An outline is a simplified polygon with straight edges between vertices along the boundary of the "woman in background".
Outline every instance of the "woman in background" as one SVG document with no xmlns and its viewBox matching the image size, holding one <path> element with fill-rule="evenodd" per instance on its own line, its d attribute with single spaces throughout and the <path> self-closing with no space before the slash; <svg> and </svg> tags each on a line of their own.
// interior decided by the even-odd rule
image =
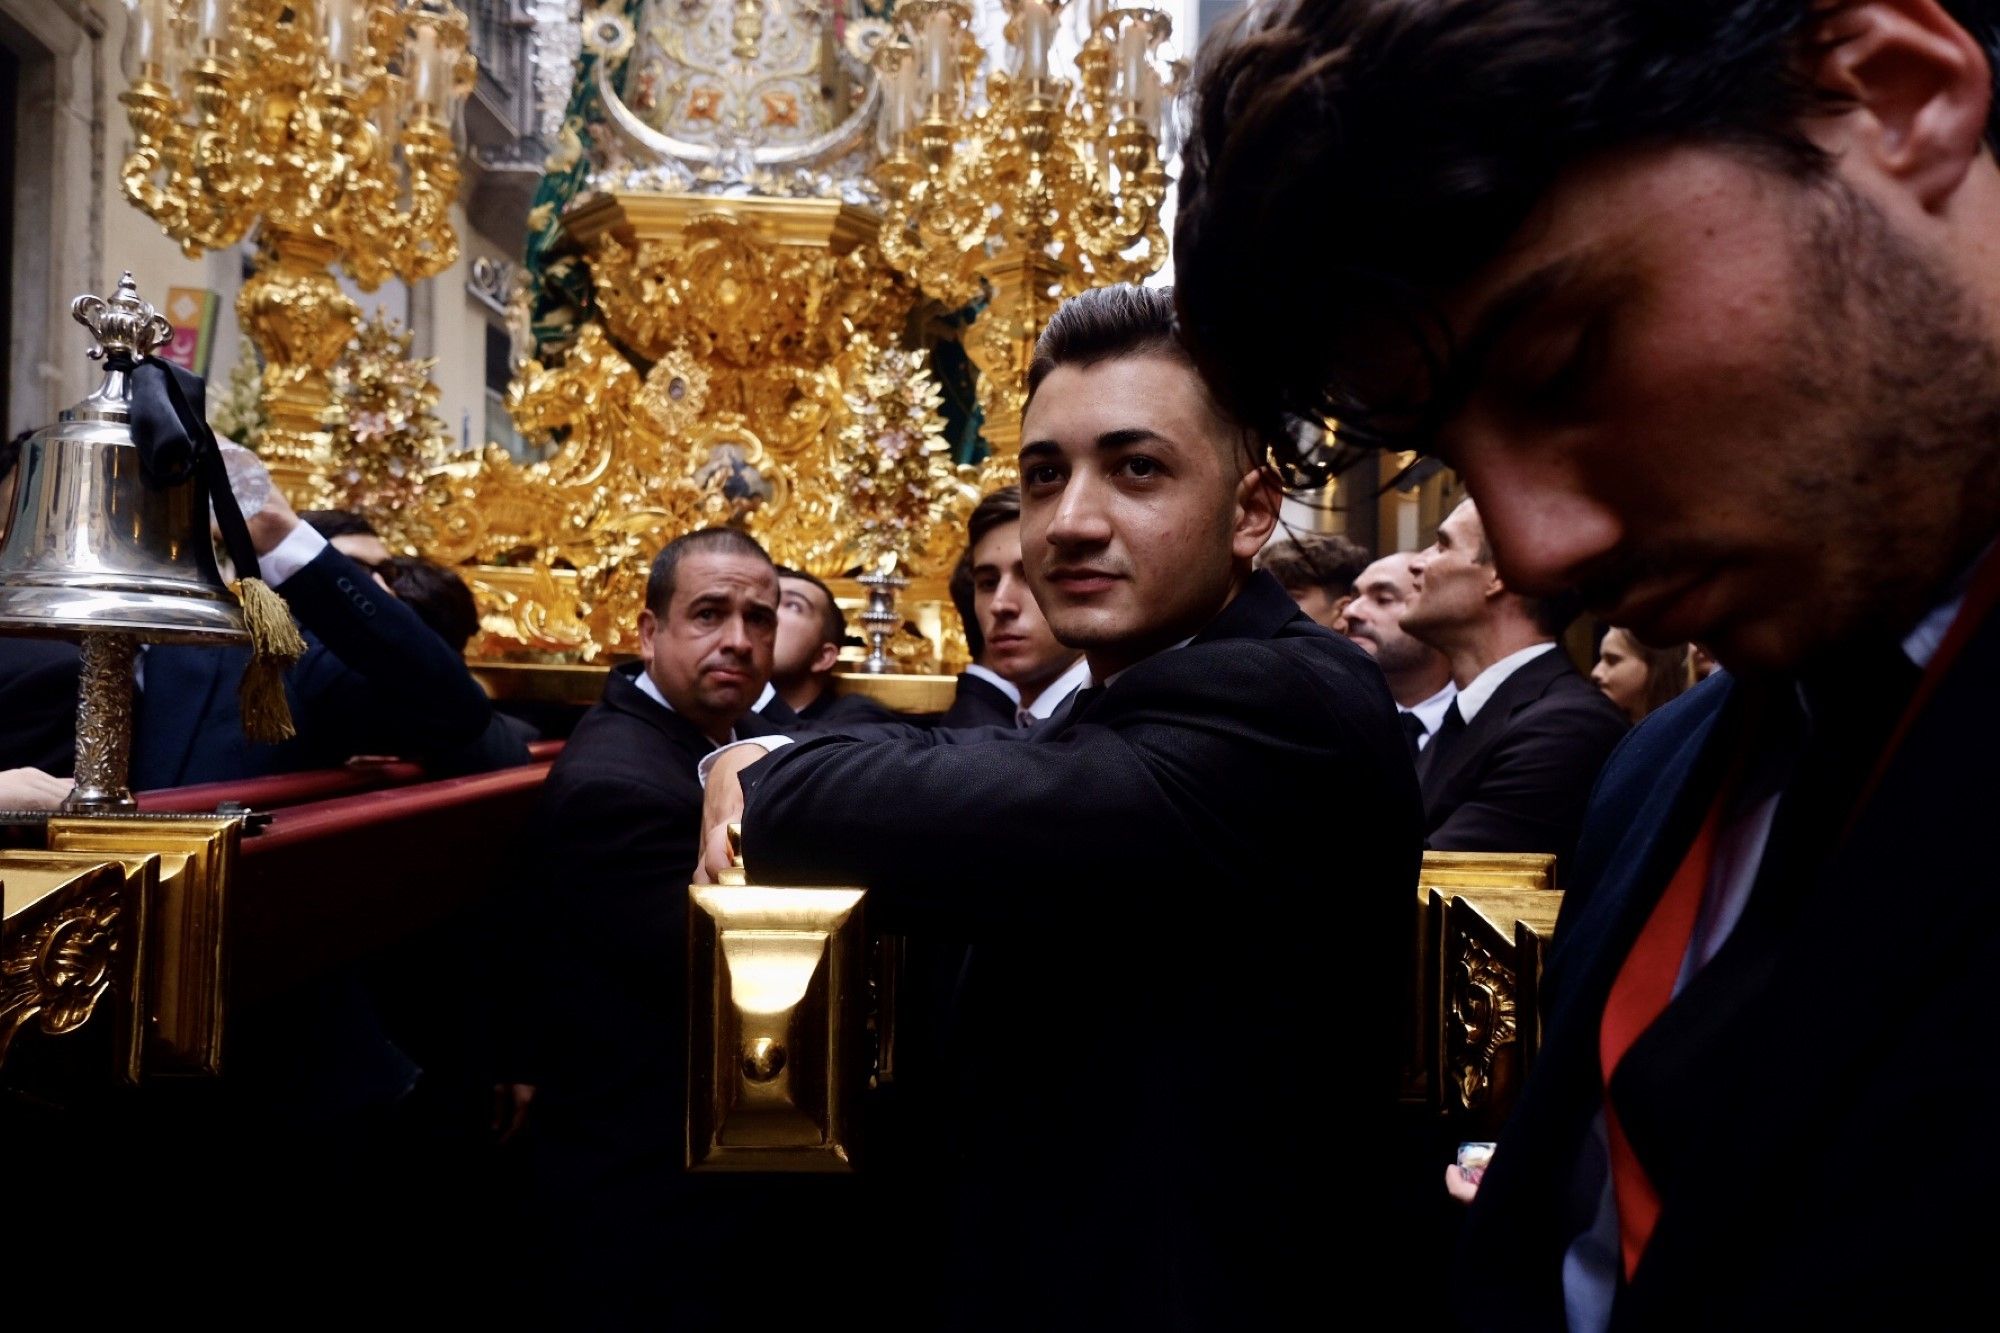
<svg viewBox="0 0 2000 1333">
<path fill-rule="evenodd" d="M 1599 660 L 1591 674 L 1591 681 L 1635 724 L 1682 693 L 1691 684 L 1688 646 L 1684 643 L 1658 649 L 1645 646 L 1623 628 L 1614 627 L 1607 630 L 1601 642 Z"/>
</svg>

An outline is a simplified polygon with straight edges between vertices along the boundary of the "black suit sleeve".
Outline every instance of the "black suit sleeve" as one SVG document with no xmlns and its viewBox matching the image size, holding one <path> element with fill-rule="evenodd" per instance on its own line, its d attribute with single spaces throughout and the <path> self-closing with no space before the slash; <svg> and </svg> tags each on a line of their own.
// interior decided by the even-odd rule
<svg viewBox="0 0 2000 1333">
<path fill-rule="evenodd" d="M 1428 836 L 1428 846 L 1438 851 L 1553 852 L 1568 861 L 1600 768 L 1627 729 L 1623 719 L 1608 707 L 1598 708 L 1586 702 L 1535 709 L 1510 729 L 1483 764 L 1476 798 L 1459 806 Z"/>
<path fill-rule="evenodd" d="M 324 650 L 309 653 L 292 673 L 292 685 L 306 715 L 299 720 L 301 731 L 339 739 L 346 752 L 421 756 L 473 743 L 484 733 L 492 716 L 489 702 L 458 655 L 411 610 L 330 545 L 279 588 L 300 623 L 320 641 Z"/>
<path fill-rule="evenodd" d="M 1032 889 L 1057 860 L 1067 881 L 1101 885 L 1107 904 L 1154 882 L 1183 883 L 1203 874 L 1241 876 L 1281 833 L 1268 826 L 1302 804 L 1300 788 L 1318 788 L 1312 777 L 1347 764 L 1354 780 L 1381 767 L 1388 756 L 1365 753 L 1322 679 L 1268 646 L 1238 642 L 1225 652 L 1184 649 L 1108 691 L 1083 720 L 1046 740 L 1008 743 L 997 733 L 930 732 L 919 738 L 870 742 L 828 737 L 796 744 L 745 770 L 745 860 L 752 879 L 774 883 L 859 883 L 916 907 L 968 921 L 1021 921 L 1048 910 Z M 1356 709 L 1371 705 L 1358 679 L 1332 675 L 1336 689 L 1353 691 Z M 1400 745 L 1400 736 L 1385 719 L 1381 731 Z"/>
</svg>

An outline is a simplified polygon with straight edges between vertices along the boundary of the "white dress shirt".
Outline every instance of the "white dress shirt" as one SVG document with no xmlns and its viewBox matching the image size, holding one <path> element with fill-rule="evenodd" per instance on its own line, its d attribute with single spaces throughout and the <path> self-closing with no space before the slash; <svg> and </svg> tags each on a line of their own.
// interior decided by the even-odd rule
<svg viewBox="0 0 2000 1333">
<path fill-rule="evenodd" d="M 1457 693 L 1457 706 L 1465 722 L 1469 724 L 1502 685 L 1523 666 L 1555 649 L 1557 645 L 1553 641 L 1536 644 L 1519 650 L 1491 664 Z"/>
<path fill-rule="evenodd" d="M 1033 703 L 1025 708 L 1020 708 L 1016 694 L 1017 709 L 1016 720 L 1018 726 L 1027 727 L 1048 719 L 1077 691 L 1089 682 L 1090 673 L 1087 661 L 1080 656 L 1076 662 L 1048 684 L 1037 696 Z"/>
<path fill-rule="evenodd" d="M 642 668 L 637 675 L 635 682 L 640 691 L 669 711 L 677 715 L 677 711 L 665 697 L 647 671 Z M 703 733 L 703 738 L 711 747 L 711 756 L 719 751 L 723 747 Z M 735 732 L 732 727 L 729 744 L 737 744 Z"/>
<path fill-rule="evenodd" d="M 1411 707 L 1397 706 L 1398 712 L 1414 714 L 1425 728 L 1424 734 L 1418 738 L 1417 745 L 1419 751 L 1428 746 L 1435 735 L 1451 705 L 1459 693 L 1454 682 L 1447 681 L 1444 687 L 1435 694 Z"/>
<path fill-rule="evenodd" d="M 989 668 L 975 663 L 966 667 L 962 673 L 984 681 L 1002 693 L 1018 709 L 1020 705 L 1020 692 L 1017 686 Z"/>
<path fill-rule="evenodd" d="M 1573 1184 L 1582 1198 L 1597 1194 L 1592 1223 L 1570 1243 L 1563 1260 L 1563 1286 L 1570 1333 L 1599 1333 L 1608 1328 L 1622 1267 L 1619 1218 L 1612 1183 L 1604 1112 L 1599 1108 L 1582 1150 Z M 1742 917 L 1755 884 L 1787 778 L 1718 829 L 1710 877 L 1673 993 L 1677 997 L 1696 973 L 1716 956 Z M 1964 580 L 1903 639 L 1902 650 L 1919 670 L 1927 669 L 1965 600 Z"/>
</svg>

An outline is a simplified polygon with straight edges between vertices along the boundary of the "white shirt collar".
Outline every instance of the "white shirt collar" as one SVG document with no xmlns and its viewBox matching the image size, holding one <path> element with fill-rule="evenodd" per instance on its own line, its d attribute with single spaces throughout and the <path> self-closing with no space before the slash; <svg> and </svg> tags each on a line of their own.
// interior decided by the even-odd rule
<svg viewBox="0 0 2000 1333">
<path fill-rule="evenodd" d="M 677 716 L 677 711 L 665 697 L 643 666 L 636 676 L 637 687 L 651 699 Z M 714 749 L 721 748 L 704 733 L 702 738 Z M 735 743 L 737 738 L 733 727 L 729 743 Z"/>
<path fill-rule="evenodd" d="M 1088 678 L 1089 687 L 1109 687 L 1132 668 L 1126 667 L 1111 674 L 1100 682 L 1092 676 Z M 1160 653 L 1169 652 L 1182 648 L 1191 643 L 1194 636 L 1191 635 L 1162 649 Z M 1140 663 L 1133 663 L 1134 667 Z M 1148 656 L 1157 656 L 1158 653 Z"/>
<path fill-rule="evenodd" d="M 975 663 L 967 666 L 962 673 L 985 681 L 1003 693 L 1014 706 L 1019 707 L 1020 693 L 1017 687 L 987 667 Z"/>
<path fill-rule="evenodd" d="M 1423 723 L 1427 737 L 1435 734 L 1452 702 L 1459 696 L 1455 683 L 1447 681 L 1444 687 L 1433 695 L 1413 706 L 1406 708 L 1399 704 L 1398 711 L 1414 714 Z"/>
<path fill-rule="evenodd" d="M 1902 641 L 1903 651 L 1920 670 L 1927 669 L 1963 606 L 1967 592 L 1967 581 L 1960 580 L 1942 603 L 1933 608 Z"/>
<path fill-rule="evenodd" d="M 1079 689 L 1089 681 L 1090 673 L 1087 661 L 1080 657 L 1076 662 L 1048 684 L 1025 711 L 1036 721 L 1048 719 Z"/>
<path fill-rule="evenodd" d="M 774 685 L 768 681 L 754 705 L 752 710 L 761 714 L 766 707 L 778 696 Z M 651 684 L 650 678 L 647 678 L 647 685 Z M 654 697 L 658 697 L 656 692 Z"/>
<path fill-rule="evenodd" d="M 1529 646 L 1505 657 L 1487 667 L 1457 694 L 1457 706 L 1463 719 L 1469 723 L 1511 675 L 1530 662 L 1555 649 L 1557 645 L 1551 641 Z"/>
</svg>

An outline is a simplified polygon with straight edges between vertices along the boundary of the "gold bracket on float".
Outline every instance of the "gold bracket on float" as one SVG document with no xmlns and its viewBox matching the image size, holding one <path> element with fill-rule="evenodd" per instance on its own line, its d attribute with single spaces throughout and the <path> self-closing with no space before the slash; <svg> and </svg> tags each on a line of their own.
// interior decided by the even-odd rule
<svg viewBox="0 0 2000 1333">
<path fill-rule="evenodd" d="M 860 887 L 803 888 L 750 886 L 742 862 L 740 824 L 728 827 L 733 864 L 714 886 L 690 886 L 689 1055 L 686 1162 L 695 1171 L 846 1172 L 855 1168 L 854 1140 L 859 1098 L 867 1082 L 867 983 Z"/>
</svg>

